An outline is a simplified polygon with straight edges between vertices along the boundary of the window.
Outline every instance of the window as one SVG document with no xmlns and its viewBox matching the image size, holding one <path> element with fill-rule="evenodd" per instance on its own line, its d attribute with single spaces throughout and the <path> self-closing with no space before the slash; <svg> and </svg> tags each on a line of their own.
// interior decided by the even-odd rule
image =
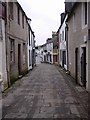
<svg viewBox="0 0 90 120">
<path fill-rule="evenodd" d="M 66 63 L 66 51 L 63 51 L 64 63 L 65 65 Z"/>
<path fill-rule="evenodd" d="M 30 29 L 29 31 L 29 47 L 30 45 Z"/>
<path fill-rule="evenodd" d="M 31 46 L 32 44 L 33 37 L 32 32 L 31 33 Z"/>
<path fill-rule="evenodd" d="M 18 6 L 17 8 L 17 17 L 18 23 L 20 26 L 20 10 Z"/>
<path fill-rule="evenodd" d="M 14 39 L 11 39 L 10 37 L 10 61 L 13 62 L 14 62 L 14 56 L 15 58 L 14 50 L 15 46 Z"/>
<path fill-rule="evenodd" d="M 75 33 L 76 29 L 76 16 L 74 12 L 73 17 L 73 30 Z"/>
<path fill-rule="evenodd" d="M 9 15 L 10 19 L 14 20 L 13 19 L 13 2 L 9 2 L 9 4 L 10 16 Z"/>
<path fill-rule="evenodd" d="M 31 60 L 30 50 L 29 51 L 29 66 L 31 66 L 31 63 L 30 58 Z"/>
<path fill-rule="evenodd" d="M 64 39 L 64 31 L 62 31 L 62 42 Z"/>
<path fill-rule="evenodd" d="M 22 26 L 24 29 L 24 14 L 22 12 Z"/>
<path fill-rule="evenodd" d="M 67 27 L 65 27 L 65 42 L 67 38 Z"/>
<path fill-rule="evenodd" d="M 82 5 L 82 25 L 83 27 L 87 25 L 87 2 L 83 2 Z"/>
<path fill-rule="evenodd" d="M 59 37 L 60 37 L 60 43 L 61 41 L 61 33 Z"/>
<path fill-rule="evenodd" d="M 4 4 L 2 3 L 0 3 L 0 18 L 1 16 L 4 20 L 6 17 L 6 9 Z"/>
<path fill-rule="evenodd" d="M 87 23 L 87 2 L 85 2 L 85 14 L 84 12 L 85 16 L 85 26 Z"/>
<path fill-rule="evenodd" d="M 26 51 L 25 53 L 26 47 L 25 43 L 23 43 L 23 63 L 24 65 L 26 60 L 25 59 L 25 55 Z"/>
</svg>

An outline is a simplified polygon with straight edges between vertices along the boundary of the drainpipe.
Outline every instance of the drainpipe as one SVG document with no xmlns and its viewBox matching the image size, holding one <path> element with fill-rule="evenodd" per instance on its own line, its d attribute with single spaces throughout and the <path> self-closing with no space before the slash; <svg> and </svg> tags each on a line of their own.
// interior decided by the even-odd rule
<svg viewBox="0 0 90 120">
<path fill-rule="evenodd" d="M 9 25 L 8 25 L 8 19 L 7 18 L 8 18 L 8 10 L 7 9 L 8 9 L 8 3 L 6 3 L 7 5 L 6 6 L 7 8 L 6 8 L 7 13 L 6 13 L 6 25 L 5 25 L 5 33 L 6 33 L 6 37 L 5 40 L 7 41 L 5 42 L 6 43 L 6 70 L 7 70 L 7 84 L 8 84 L 8 88 L 10 87 L 10 73 L 9 70 L 10 70 L 10 67 L 8 66 L 10 65 L 8 60 L 8 48 L 7 45 L 9 45 L 7 44 L 8 42 L 7 43 L 9 37 L 8 36 L 7 34 L 8 33 L 8 28 L 9 28 L 9 34 L 10 34 L 10 16 L 9 16 Z M 9 65 L 8 64 L 9 64 Z"/>
<path fill-rule="evenodd" d="M 1 60 L 1 66 L 0 66 L 1 67 L 1 73 L 0 73 L 0 96 L 2 91 L 3 91 L 3 79 L 2 79 L 2 61 L 3 61 L 3 59 Z M 0 41 L 2 42 L 3 38 L 2 38 L 2 18 L 0 17 Z M 2 47 L 1 47 L 1 55 L 2 55 Z M 2 58 L 2 57 L 1 57 Z M 1 97 L 1 96 L 0 97 Z"/>
<path fill-rule="evenodd" d="M 69 61 L 68 48 L 68 23 L 66 21 L 66 42 L 67 54 L 67 70 L 69 74 Z"/>
</svg>

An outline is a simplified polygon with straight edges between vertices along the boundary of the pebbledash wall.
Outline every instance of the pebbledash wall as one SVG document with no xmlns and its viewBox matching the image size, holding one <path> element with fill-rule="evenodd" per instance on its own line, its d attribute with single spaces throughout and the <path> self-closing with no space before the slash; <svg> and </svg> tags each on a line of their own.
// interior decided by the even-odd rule
<svg viewBox="0 0 90 120">
<path fill-rule="evenodd" d="M 13 84 L 11 83 L 15 81 L 14 80 L 18 78 L 19 75 L 22 75 L 26 73 L 28 69 L 27 62 L 27 19 L 26 15 L 18 2 L 7 2 L 6 5 L 7 11 L 6 9 L 7 19 L 6 29 L 7 33 L 6 35 L 7 41 L 6 39 L 7 51 L 7 70 L 8 74 L 9 84 Z M 12 9 L 12 14 L 11 11 L 11 7 Z"/>
</svg>

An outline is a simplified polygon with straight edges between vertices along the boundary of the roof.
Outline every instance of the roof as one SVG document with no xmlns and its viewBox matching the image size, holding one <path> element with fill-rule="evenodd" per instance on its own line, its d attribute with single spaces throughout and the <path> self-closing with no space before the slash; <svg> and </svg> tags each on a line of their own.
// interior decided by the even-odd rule
<svg viewBox="0 0 90 120">
<path fill-rule="evenodd" d="M 81 3 L 79 2 L 75 2 L 72 8 L 68 14 L 68 17 L 66 21 L 67 23 L 68 21 L 71 17 L 73 12 L 76 8 L 76 6 L 79 6 L 77 5 Z"/>
</svg>

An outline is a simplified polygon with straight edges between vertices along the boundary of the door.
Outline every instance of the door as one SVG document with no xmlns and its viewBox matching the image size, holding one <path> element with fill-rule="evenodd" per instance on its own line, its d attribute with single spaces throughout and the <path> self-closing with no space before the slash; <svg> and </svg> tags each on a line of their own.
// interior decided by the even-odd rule
<svg viewBox="0 0 90 120">
<path fill-rule="evenodd" d="M 44 62 L 46 62 L 46 55 L 44 55 Z"/>
<path fill-rule="evenodd" d="M 62 66 L 64 69 L 64 65 L 66 64 L 66 51 L 63 51 L 62 54 Z"/>
<path fill-rule="evenodd" d="M 77 82 L 78 79 L 78 48 L 76 48 L 75 51 L 75 76 L 76 84 L 78 81 Z"/>
<path fill-rule="evenodd" d="M 84 87 L 86 87 L 86 47 L 83 47 L 82 49 L 83 51 L 81 57 L 81 81 Z"/>
<path fill-rule="evenodd" d="M 21 46 L 22 45 L 18 44 L 18 72 L 20 76 L 21 68 Z"/>
<path fill-rule="evenodd" d="M 62 66 L 64 69 L 64 51 L 62 51 Z"/>
</svg>

